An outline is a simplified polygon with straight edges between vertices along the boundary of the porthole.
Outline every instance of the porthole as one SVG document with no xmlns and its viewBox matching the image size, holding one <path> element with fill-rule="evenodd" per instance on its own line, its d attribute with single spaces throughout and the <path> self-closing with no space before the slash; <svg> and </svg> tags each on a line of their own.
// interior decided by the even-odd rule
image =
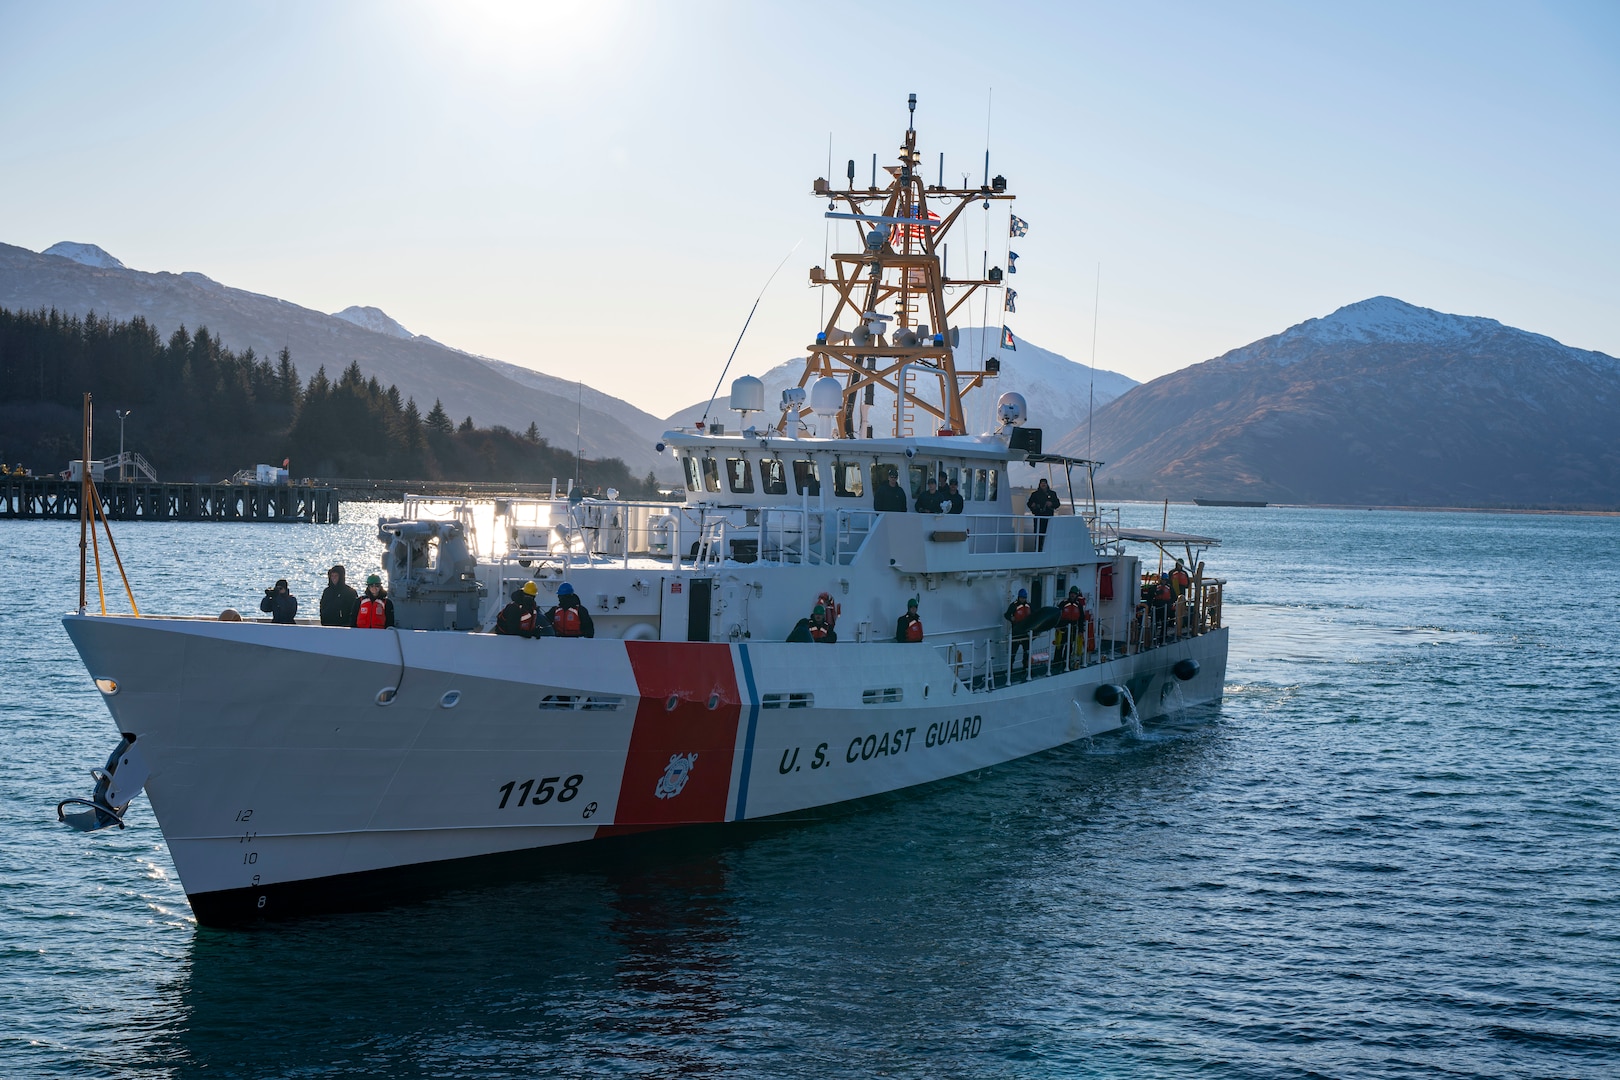
<svg viewBox="0 0 1620 1080">
<path fill-rule="evenodd" d="M 441 708 L 448 709 L 454 708 L 459 702 L 461 695 L 459 690 L 451 690 L 443 694 L 440 701 Z"/>
<path fill-rule="evenodd" d="M 677 707 L 679 703 L 679 697 L 675 694 L 671 694 L 666 701 L 666 711 L 674 711 Z"/>
<path fill-rule="evenodd" d="M 714 711 L 719 707 L 721 700 L 720 692 L 716 691 L 711 693 L 707 703 L 708 710 Z"/>
<path fill-rule="evenodd" d="M 116 680 L 108 678 L 96 678 L 94 681 L 99 690 L 106 695 L 111 696 L 117 694 L 119 690 L 119 686 Z"/>
<path fill-rule="evenodd" d="M 376 704 L 380 706 L 386 706 L 391 704 L 395 699 L 397 692 L 397 688 L 393 687 L 387 687 L 378 691 L 375 697 Z"/>
</svg>

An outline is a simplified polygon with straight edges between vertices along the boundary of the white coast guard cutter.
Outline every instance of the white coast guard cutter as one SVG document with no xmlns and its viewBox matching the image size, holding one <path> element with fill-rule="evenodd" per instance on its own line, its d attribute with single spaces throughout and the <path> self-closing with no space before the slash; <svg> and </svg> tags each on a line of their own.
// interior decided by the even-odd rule
<svg viewBox="0 0 1620 1080">
<path fill-rule="evenodd" d="M 1089 462 L 1043 454 L 1018 395 L 1001 395 L 994 431 L 968 435 L 962 397 L 993 383 L 998 363 L 961 364 L 951 317 L 978 293 L 1002 288 L 1001 273 L 948 279 L 940 257 L 944 238 L 969 207 L 1004 208 L 1012 197 L 1000 176 L 975 189 L 925 184 L 911 127 L 883 188 L 813 184 L 834 219 L 855 223 L 861 246 L 809 272 L 836 299 L 800 382 L 767 417 L 759 380 L 737 380 L 731 406 L 761 419 L 738 434 L 713 424 L 663 437 L 687 479 L 682 504 L 502 499 L 491 505 L 413 497 L 379 531 L 400 626 L 386 632 L 189 617 L 67 616 L 67 629 L 146 776 L 144 785 L 198 919 L 214 924 L 340 907 L 420 879 L 453 877 L 481 862 L 652 828 L 769 818 L 939 780 L 1117 728 L 1134 707 L 1143 718 L 1221 697 L 1227 649 L 1219 580 L 1203 575 L 1204 537 L 1127 531 L 1093 502 Z M 508 593 L 533 580 L 544 609 L 565 580 L 594 615 L 594 639 L 514 638 L 488 633 Z M 1131 539 L 1184 552 L 1191 574 L 1172 602 L 1141 603 L 1144 579 Z M 1011 490 L 1008 465 L 1035 463 L 1069 499 L 1042 536 Z M 834 645 L 786 640 L 820 598 L 836 620 Z M 927 478 L 959 485 L 961 513 L 916 513 Z M 1058 641 L 1053 607 L 1075 585 L 1085 597 L 1087 618 Z M 926 632 L 922 643 L 895 642 L 895 621 L 917 596 Z M 909 512 L 875 508 L 874 494 L 895 473 Z M 1029 591 L 1033 616 L 1014 629 L 1002 616 L 1018 589 Z M 119 791 L 119 816 L 133 793 L 113 769 L 105 791 Z"/>
</svg>

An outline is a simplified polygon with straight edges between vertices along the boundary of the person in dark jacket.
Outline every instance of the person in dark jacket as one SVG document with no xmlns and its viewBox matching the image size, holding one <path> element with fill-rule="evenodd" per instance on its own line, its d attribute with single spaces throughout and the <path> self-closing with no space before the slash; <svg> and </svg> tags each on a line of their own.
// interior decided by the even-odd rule
<svg viewBox="0 0 1620 1080">
<path fill-rule="evenodd" d="M 909 599 L 907 603 L 907 611 L 897 619 L 894 641 L 898 643 L 911 642 L 921 642 L 923 638 L 923 628 L 918 612 L 918 599 L 914 597 Z"/>
<path fill-rule="evenodd" d="M 546 612 L 545 616 L 552 626 L 556 636 L 574 638 L 594 638 L 594 626 L 590 612 L 581 605 L 577 594 L 569 583 L 565 582 L 559 585 L 557 592 L 558 603 Z"/>
<path fill-rule="evenodd" d="M 1037 540 L 1037 551 L 1044 550 L 1044 541 L 1050 519 L 1061 506 L 1061 500 L 1057 493 L 1051 489 L 1046 478 L 1041 478 L 1036 489 L 1029 496 L 1025 504 L 1034 518 L 1035 533 Z"/>
<path fill-rule="evenodd" d="M 496 619 L 495 634 L 534 638 L 551 635 L 550 625 L 544 621 L 544 616 L 539 612 L 536 601 L 537 587 L 533 581 L 529 581 L 521 588 L 511 593 L 511 602 L 502 609 Z"/>
<path fill-rule="evenodd" d="M 959 489 L 959 483 L 952 479 L 949 483 L 949 491 L 942 496 L 942 503 L 945 513 L 954 514 L 961 514 L 964 510 L 964 498 Z"/>
<path fill-rule="evenodd" d="M 353 621 L 354 609 L 358 602 L 358 595 L 354 589 L 346 584 L 346 571 L 342 564 L 332 566 L 328 573 L 328 585 L 320 597 L 320 621 L 322 626 L 351 626 Z"/>
<path fill-rule="evenodd" d="M 290 592 L 290 588 L 286 579 L 278 579 L 274 586 L 266 590 L 260 606 L 261 611 L 272 614 L 272 623 L 290 625 L 295 622 L 299 602 Z"/>
<path fill-rule="evenodd" d="M 380 575 L 373 574 L 368 576 L 365 590 L 354 610 L 354 615 L 350 625 L 356 628 L 386 629 L 395 626 L 395 614 L 393 602 L 382 585 Z"/>
<path fill-rule="evenodd" d="M 904 513 L 907 509 L 907 502 L 904 490 L 899 486 L 897 474 L 891 469 L 887 474 L 883 483 L 874 494 L 873 509 L 880 512 L 895 512 Z"/>
<path fill-rule="evenodd" d="M 1008 605 L 1003 617 L 1010 624 L 1011 644 L 1010 660 L 1013 668 L 1018 668 L 1019 651 L 1022 651 L 1026 673 L 1029 660 L 1030 634 L 1025 633 L 1020 636 L 1020 625 L 1030 618 L 1032 610 L 1026 589 L 1020 588 L 1014 600 Z"/>
<path fill-rule="evenodd" d="M 937 488 L 937 481 L 931 475 L 925 482 L 925 490 L 916 497 L 914 510 L 918 513 L 938 515 L 943 512 L 943 504 L 942 497 Z"/>
</svg>

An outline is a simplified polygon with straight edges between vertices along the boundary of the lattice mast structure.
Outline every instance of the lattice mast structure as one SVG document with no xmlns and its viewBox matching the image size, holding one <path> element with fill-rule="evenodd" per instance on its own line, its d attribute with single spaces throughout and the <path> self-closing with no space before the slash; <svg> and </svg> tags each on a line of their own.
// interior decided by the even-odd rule
<svg viewBox="0 0 1620 1080">
<path fill-rule="evenodd" d="M 837 297 L 822 333 L 809 348 L 801 388 L 829 375 L 844 382 L 843 407 L 835 435 L 844 439 L 889 433 L 863 421 L 879 387 L 897 396 L 893 435 L 901 436 L 913 409 L 933 416 L 944 433 L 966 434 L 962 398 L 999 371 L 999 362 L 986 362 L 980 370 L 959 369 L 950 319 L 982 289 L 1000 289 L 1003 284 L 999 266 L 980 278 L 947 278 L 941 258 L 947 236 L 970 204 L 1013 200 L 1003 176 L 987 177 L 981 187 L 945 187 L 942 163 L 937 183 L 929 186 L 923 177 L 914 121 L 916 95 L 910 95 L 910 119 L 896 164 L 884 167 L 890 182 L 865 188 L 855 188 L 853 160 L 848 165 L 846 190 L 835 190 L 825 177 L 813 181 L 813 195 L 830 200 L 826 218 L 857 221 L 862 227 L 864 250 L 830 255 L 831 268 L 811 268 L 810 282 L 833 290 Z M 938 378 L 940 393 L 938 406 L 914 393 L 914 378 Z M 854 320 L 854 330 L 840 329 L 840 320 Z"/>
</svg>

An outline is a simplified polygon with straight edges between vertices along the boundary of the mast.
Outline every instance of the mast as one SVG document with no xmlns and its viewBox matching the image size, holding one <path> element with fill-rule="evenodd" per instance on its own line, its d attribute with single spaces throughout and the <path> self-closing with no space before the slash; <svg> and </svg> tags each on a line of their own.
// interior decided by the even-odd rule
<svg viewBox="0 0 1620 1080">
<path fill-rule="evenodd" d="M 810 282 L 832 290 L 836 298 L 823 330 L 809 348 L 801 388 L 828 375 L 843 382 L 843 408 L 836 436 L 849 439 L 878 434 L 877 425 L 857 423 L 878 387 L 896 396 L 895 434 L 899 434 L 910 409 L 933 417 L 943 431 L 966 434 L 962 397 L 996 374 L 1000 365 L 987 362 L 981 370 L 958 369 L 950 319 L 981 289 L 1002 287 L 1002 269 L 994 268 L 981 278 L 947 278 L 940 257 L 950 230 L 972 202 L 1012 201 L 1004 177 L 987 178 L 981 187 L 945 187 L 942 162 L 937 184 L 928 185 L 922 173 L 914 121 L 909 123 L 895 165 L 886 166 L 887 185 L 856 189 L 851 160 L 846 190 L 835 190 L 824 177 L 813 182 L 813 195 L 830 200 L 825 218 L 857 222 L 865 244 L 860 251 L 832 254 L 829 267 L 813 267 Z M 916 394 L 913 378 L 936 379 L 940 390 L 938 406 Z M 912 94 L 908 105 L 914 119 L 916 96 Z"/>
</svg>

